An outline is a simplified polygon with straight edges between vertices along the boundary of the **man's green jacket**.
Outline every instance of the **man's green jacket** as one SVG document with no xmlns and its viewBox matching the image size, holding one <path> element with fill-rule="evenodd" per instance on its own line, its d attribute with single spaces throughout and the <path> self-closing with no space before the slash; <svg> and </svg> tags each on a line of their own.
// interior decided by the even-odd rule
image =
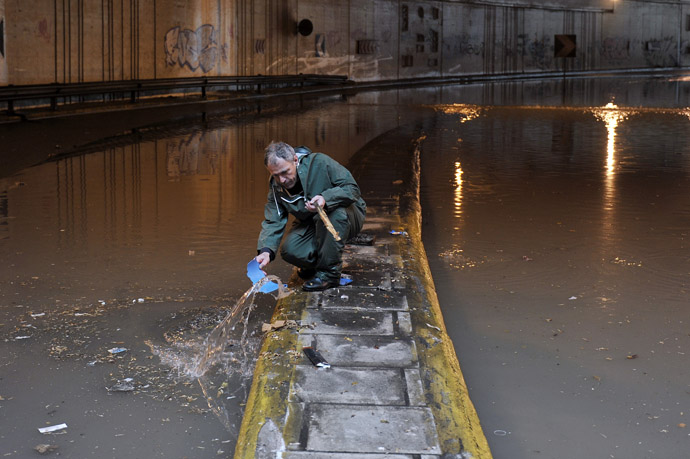
<svg viewBox="0 0 690 459">
<path fill-rule="evenodd" d="M 325 200 L 325 209 L 327 213 L 338 207 L 348 207 L 353 204 L 364 214 L 366 210 L 366 205 L 360 194 L 360 189 L 349 171 L 335 160 L 322 153 L 312 153 L 307 147 L 296 147 L 295 151 L 299 159 L 297 171 L 303 190 L 303 194 L 291 195 L 271 177 L 270 182 L 270 187 L 264 212 L 264 220 L 256 249 L 267 248 L 276 253 L 281 241 L 288 219 L 288 214 L 292 214 L 299 220 L 303 222 L 314 218 L 316 214 L 305 209 L 305 199 L 309 200 L 320 194 Z"/>
</svg>

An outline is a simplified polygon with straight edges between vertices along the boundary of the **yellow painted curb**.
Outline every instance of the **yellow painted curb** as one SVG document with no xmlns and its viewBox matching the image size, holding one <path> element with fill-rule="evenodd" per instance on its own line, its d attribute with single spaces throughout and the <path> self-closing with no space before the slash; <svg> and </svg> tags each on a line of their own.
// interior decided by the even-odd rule
<svg viewBox="0 0 690 459">
<path fill-rule="evenodd" d="M 414 336 L 416 341 L 420 367 L 420 372 L 425 391 L 426 402 L 433 412 L 441 448 L 444 453 L 469 453 L 473 459 L 491 459 L 492 455 L 477 414 L 472 402 L 451 340 L 447 333 L 430 270 L 417 225 L 418 219 L 413 216 L 406 219 L 405 228 L 409 228 L 410 244 L 413 252 L 407 261 L 413 265 L 412 271 L 418 273 L 422 288 L 411 288 L 408 297 L 408 303 L 423 305 L 411 312 Z"/>
<path fill-rule="evenodd" d="M 285 328 L 268 333 L 263 342 L 254 372 L 253 380 L 236 445 L 234 457 L 250 459 L 255 457 L 261 429 L 268 420 L 272 420 L 282 433 L 284 438 L 291 438 L 299 433 L 284 431 L 285 426 L 291 427 L 287 421 L 287 401 L 291 378 L 296 368 L 295 363 L 298 357 L 298 331 Z M 296 292 L 289 296 L 279 300 L 271 321 L 282 320 L 294 320 L 301 321 L 301 315 L 306 309 L 307 294 Z"/>
</svg>

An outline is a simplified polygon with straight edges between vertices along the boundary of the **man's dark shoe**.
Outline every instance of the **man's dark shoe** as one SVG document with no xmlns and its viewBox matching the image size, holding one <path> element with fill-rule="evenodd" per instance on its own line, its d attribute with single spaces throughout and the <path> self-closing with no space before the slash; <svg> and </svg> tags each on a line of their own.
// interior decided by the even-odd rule
<svg viewBox="0 0 690 459">
<path fill-rule="evenodd" d="M 337 286 L 337 282 L 325 281 L 319 278 L 320 277 L 316 277 L 304 283 L 302 289 L 309 292 L 316 291 L 322 291 L 327 289 L 332 288 Z"/>
<path fill-rule="evenodd" d="M 312 268 L 299 268 L 297 271 L 298 276 L 302 279 L 307 280 L 313 278 L 316 274 L 316 270 Z"/>
</svg>

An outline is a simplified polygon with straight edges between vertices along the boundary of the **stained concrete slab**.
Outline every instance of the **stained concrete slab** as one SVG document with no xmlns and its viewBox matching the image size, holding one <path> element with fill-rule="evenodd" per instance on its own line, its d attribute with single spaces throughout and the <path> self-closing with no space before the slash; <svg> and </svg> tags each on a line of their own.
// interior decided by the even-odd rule
<svg viewBox="0 0 690 459">
<path fill-rule="evenodd" d="M 397 312 L 397 322 L 399 330 L 401 335 L 408 336 L 412 336 L 412 326 L 411 317 L 408 312 Z"/>
<path fill-rule="evenodd" d="M 359 452 L 369 452 L 417 454 L 441 454 L 431 409 L 424 407 L 356 406 L 332 405 L 314 405 L 309 408 L 307 451 Z"/>
<path fill-rule="evenodd" d="M 306 334 L 325 334 L 348 335 L 356 336 L 361 335 L 393 335 L 394 331 L 392 313 L 388 312 L 376 312 L 372 311 L 360 312 L 338 311 L 308 310 L 302 319 L 302 324 L 314 324 L 314 329 L 303 329 L 302 332 Z"/>
<path fill-rule="evenodd" d="M 346 257 L 352 260 L 356 260 L 359 257 L 365 257 L 369 256 L 378 257 L 384 257 L 388 256 L 388 246 L 384 245 L 377 244 L 372 246 L 348 245 L 347 244 L 343 252 L 344 254 L 344 258 Z"/>
<path fill-rule="evenodd" d="M 320 351 L 324 358 L 333 366 L 360 366 L 404 368 L 417 364 L 417 352 L 415 342 L 411 339 L 403 339 L 387 336 L 353 336 L 331 335 L 302 335 L 299 340 L 302 346 L 313 346 Z"/>
<path fill-rule="evenodd" d="M 408 398 L 410 406 L 423 406 L 427 404 L 424 396 L 424 391 L 420 372 L 418 368 L 404 369 Z"/>
<path fill-rule="evenodd" d="M 404 289 L 406 285 L 402 272 L 399 270 L 378 270 L 374 271 L 352 272 L 353 283 L 349 285 L 353 287 L 366 287 L 385 291 L 389 291 L 393 289 Z"/>
<path fill-rule="evenodd" d="M 298 452 L 291 452 L 283 453 L 282 458 L 285 459 L 412 459 L 415 457 L 411 455 L 391 454 L 361 454 L 345 453 L 323 452 L 314 452 L 300 451 Z"/>
<path fill-rule="evenodd" d="M 289 396 L 289 401 L 311 403 L 358 404 L 401 405 L 406 404 L 404 375 L 399 369 L 345 368 L 319 368 L 312 366 L 297 365 Z"/>
<path fill-rule="evenodd" d="M 337 308 L 359 308 L 369 310 L 385 310 L 408 311 L 409 307 L 405 293 L 395 291 L 380 293 L 372 292 L 371 289 L 358 287 L 329 289 L 321 294 L 321 305 L 324 309 Z"/>
</svg>

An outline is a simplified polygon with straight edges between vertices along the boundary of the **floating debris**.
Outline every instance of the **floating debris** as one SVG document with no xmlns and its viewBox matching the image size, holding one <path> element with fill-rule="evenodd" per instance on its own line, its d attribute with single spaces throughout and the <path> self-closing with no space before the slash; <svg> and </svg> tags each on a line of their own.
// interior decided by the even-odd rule
<svg viewBox="0 0 690 459">
<path fill-rule="evenodd" d="M 67 429 L 68 428 L 67 424 L 63 423 L 55 425 L 41 428 L 38 428 L 39 432 L 43 434 L 51 433 Z"/>
<path fill-rule="evenodd" d="M 134 381 L 133 383 L 133 378 L 127 378 L 119 382 L 110 387 L 105 388 L 110 392 L 130 392 L 135 390 Z"/>
<path fill-rule="evenodd" d="M 109 353 L 114 355 L 117 354 L 123 353 L 129 350 L 126 348 L 120 347 L 116 347 L 108 350 Z"/>
<path fill-rule="evenodd" d="M 49 453 L 58 449 L 58 445 L 40 444 L 34 447 L 34 451 L 35 450 L 40 454 L 45 454 Z"/>
</svg>

